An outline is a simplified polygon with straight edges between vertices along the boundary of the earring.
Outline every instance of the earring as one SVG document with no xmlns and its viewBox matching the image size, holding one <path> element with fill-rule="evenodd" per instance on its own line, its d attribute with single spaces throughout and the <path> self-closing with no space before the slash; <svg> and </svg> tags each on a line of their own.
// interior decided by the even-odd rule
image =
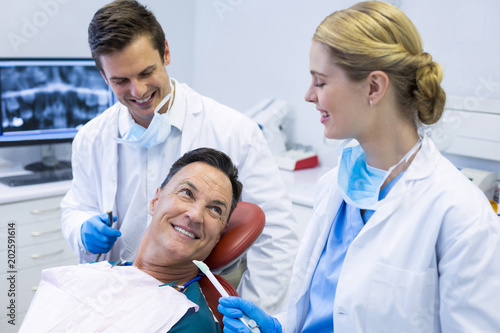
<svg viewBox="0 0 500 333">
<path fill-rule="evenodd" d="M 373 107 L 373 101 L 371 98 L 369 101 L 370 107 Z"/>
</svg>

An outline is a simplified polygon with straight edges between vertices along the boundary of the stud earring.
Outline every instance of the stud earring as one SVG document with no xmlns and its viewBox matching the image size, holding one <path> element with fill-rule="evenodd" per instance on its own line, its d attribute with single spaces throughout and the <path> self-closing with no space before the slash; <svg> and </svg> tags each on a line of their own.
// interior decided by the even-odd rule
<svg viewBox="0 0 500 333">
<path fill-rule="evenodd" d="M 373 107 L 373 101 L 370 99 L 369 101 L 370 107 Z"/>
</svg>

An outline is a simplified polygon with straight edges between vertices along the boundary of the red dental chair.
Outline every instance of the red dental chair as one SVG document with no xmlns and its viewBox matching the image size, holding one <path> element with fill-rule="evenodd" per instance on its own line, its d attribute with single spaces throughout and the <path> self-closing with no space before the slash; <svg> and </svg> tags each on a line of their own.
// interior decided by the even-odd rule
<svg viewBox="0 0 500 333">
<path fill-rule="evenodd" d="M 247 202 L 239 202 L 236 208 L 232 214 L 225 232 L 211 253 L 204 261 L 211 271 L 226 267 L 240 258 L 257 239 L 260 235 L 265 225 L 265 215 L 261 208 L 255 204 Z M 217 290 L 206 276 L 203 276 L 199 282 L 200 286 L 209 306 L 223 329 L 222 316 L 217 309 L 218 300 L 221 296 Z M 229 282 L 219 275 L 215 276 L 230 296 L 239 296 L 235 289 Z"/>
</svg>

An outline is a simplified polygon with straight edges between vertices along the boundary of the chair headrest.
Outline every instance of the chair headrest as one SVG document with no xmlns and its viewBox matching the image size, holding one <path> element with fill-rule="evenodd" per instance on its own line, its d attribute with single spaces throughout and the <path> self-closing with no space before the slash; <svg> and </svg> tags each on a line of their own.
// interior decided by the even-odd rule
<svg viewBox="0 0 500 333">
<path fill-rule="evenodd" d="M 265 224 L 265 215 L 263 211 L 258 205 L 247 202 L 239 202 L 236 208 L 233 212 L 228 223 L 228 226 L 221 238 L 208 257 L 204 261 L 211 270 L 219 269 L 227 266 L 238 260 L 257 239 L 261 234 Z"/>
</svg>

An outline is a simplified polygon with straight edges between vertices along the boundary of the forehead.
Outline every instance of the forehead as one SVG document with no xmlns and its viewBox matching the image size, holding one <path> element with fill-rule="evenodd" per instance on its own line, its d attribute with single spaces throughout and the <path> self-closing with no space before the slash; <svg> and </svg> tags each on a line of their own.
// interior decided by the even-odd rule
<svg viewBox="0 0 500 333">
<path fill-rule="evenodd" d="M 224 199 L 230 201 L 232 194 L 232 186 L 228 176 L 216 168 L 202 162 L 194 162 L 185 166 L 174 175 L 166 185 L 165 189 L 169 188 L 173 189 L 184 184 L 189 183 L 193 184 L 202 194 L 211 195 L 226 196 Z"/>
<path fill-rule="evenodd" d="M 138 36 L 128 45 L 125 48 L 106 54 L 100 56 L 100 61 L 105 72 L 133 72 L 142 70 L 146 67 L 152 65 L 162 60 L 157 49 L 154 49 L 152 42 L 147 36 Z"/>
<path fill-rule="evenodd" d="M 330 51 L 326 45 L 318 41 L 313 41 L 311 45 L 310 52 L 310 65 L 312 70 L 312 67 L 331 67 L 335 65 L 335 61 L 332 56 Z"/>
</svg>

